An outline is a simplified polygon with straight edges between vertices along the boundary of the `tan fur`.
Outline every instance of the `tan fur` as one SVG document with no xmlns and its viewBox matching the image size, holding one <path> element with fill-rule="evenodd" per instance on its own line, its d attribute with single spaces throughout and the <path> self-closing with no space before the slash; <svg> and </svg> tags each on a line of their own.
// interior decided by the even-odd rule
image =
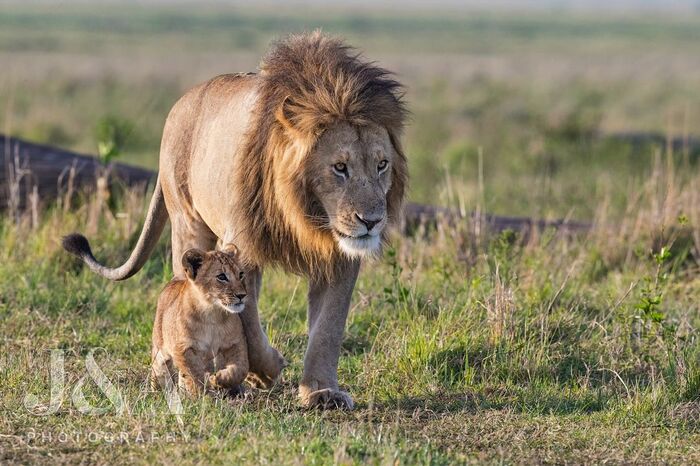
<svg viewBox="0 0 700 466">
<path fill-rule="evenodd" d="M 166 120 L 161 147 L 159 178 L 140 240 L 126 263 L 116 269 L 103 266 L 95 259 L 85 238 L 75 235 L 66 238 L 65 247 L 82 258 L 96 272 L 115 281 L 135 274 L 153 249 L 168 217 L 171 222 L 173 270 L 181 278 L 185 272 L 178 259 L 189 248 L 212 250 L 218 242 L 239 244 L 242 257 L 250 268 L 250 301 L 241 317 L 248 344 L 250 378 L 265 387 L 275 382 L 285 364 L 284 358 L 270 346 L 260 321 L 257 305 L 264 266 L 275 266 L 309 277 L 309 339 L 300 391 L 304 406 L 353 405 L 350 396 L 338 389 L 337 365 L 349 303 L 359 267 L 360 258 L 376 255 L 385 239 L 387 225 L 398 220 L 407 180 L 406 160 L 399 140 L 406 115 L 399 85 L 387 71 L 365 60 L 339 40 L 314 32 L 292 36 L 274 45 L 261 64 L 259 74 L 225 74 L 189 90 L 174 106 Z"/>
<path fill-rule="evenodd" d="M 243 306 L 247 296 L 242 267 L 233 253 L 219 252 L 206 253 L 196 250 L 190 250 L 182 257 L 188 272 L 186 279 L 175 278 L 165 287 L 159 298 L 152 338 L 152 386 L 167 387 L 168 380 L 178 376 L 180 384 L 192 395 L 200 394 L 206 389 L 224 389 L 236 392 L 248 373 L 247 346 L 240 317 L 225 307 L 238 303 Z M 226 276 L 228 281 L 221 281 L 222 274 Z"/>
<path fill-rule="evenodd" d="M 338 253 L 334 238 L 329 231 L 318 228 L 304 216 L 315 211 L 313 200 L 308 194 L 308 157 L 323 132 L 341 123 L 359 127 L 380 126 L 386 130 L 397 154 L 393 168 L 391 188 L 387 196 L 388 217 L 395 222 L 400 214 L 407 176 L 406 161 L 398 141 L 405 119 L 405 110 L 399 94 L 400 84 L 392 79 L 387 71 L 361 60 L 355 52 L 337 39 L 317 34 L 297 35 L 277 44 L 262 61 L 255 116 L 238 171 L 242 183 L 236 187 L 240 192 L 241 209 L 237 217 L 243 233 L 237 241 L 249 260 L 256 265 L 279 264 L 288 270 L 309 275 L 331 272 Z"/>
</svg>

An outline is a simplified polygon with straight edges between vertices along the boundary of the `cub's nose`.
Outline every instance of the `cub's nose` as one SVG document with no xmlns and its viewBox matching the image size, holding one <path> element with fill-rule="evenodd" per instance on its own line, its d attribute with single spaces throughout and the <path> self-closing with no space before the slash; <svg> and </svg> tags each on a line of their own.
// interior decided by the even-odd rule
<svg viewBox="0 0 700 466">
<path fill-rule="evenodd" d="M 241 302 L 246 296 L 246 294 L 244 293 L 240 294 L 235 294 L 235 297 L 239 299 Z"/>
<path fill-rule="evenodd" d="M 380 218 L 372 219 L 363 217 L 359 214 L 355 213 L 356 217 L 360 222 L 366 226 L 368 232 L 371 231 L 374 226 L 379 223 L 382 219 L 380 216 Z"/>
</svg>

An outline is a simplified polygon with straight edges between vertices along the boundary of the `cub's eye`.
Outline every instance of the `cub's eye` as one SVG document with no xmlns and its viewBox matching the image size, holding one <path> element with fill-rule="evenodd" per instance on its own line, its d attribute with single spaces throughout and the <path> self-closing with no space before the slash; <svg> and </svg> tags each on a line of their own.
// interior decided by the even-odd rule
<svg viewBox="0 0 700 466">
<path fill-rule="evenodd" d="M 380 161 L 377 167 L 378 171 L 380 172 L 384 171 L 387 167 L 388 166 L 388 162 L 387 160 L 384 160 Z"/>
<path fill-rule="evenodd" d="M 221 273 L 216 276 L 217 280 L 221 282 L 228 282 L 228 278 L 226 274 L 225 273 Z"/>
<path fill-rule="evenodd" d="M 344 163 L 340 162 L 333 165 L 333 171 L 338 175 L 343 176 L 347 176 L 347 165 Z"/>
<path fill-rule="evenodd" d="M 244 272 L 240 272 L 239 275 L 239 280 L 241 281 L 243 280 L 245 275 Z"/>
</svg>

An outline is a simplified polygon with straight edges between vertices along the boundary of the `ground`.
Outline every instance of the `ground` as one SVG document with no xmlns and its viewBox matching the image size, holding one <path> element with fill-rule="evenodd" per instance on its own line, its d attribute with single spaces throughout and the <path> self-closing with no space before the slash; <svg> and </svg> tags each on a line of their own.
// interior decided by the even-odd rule
<svg viewBox="0 0 700 466">
<path fill-rule="evenodd" d="M 266 270 L 260 311 L 272 342 L 291 363 L 279 384 L 236 400 L 183 400 L 183 414 L 173 415 L 161 393 L 147 389 L 150 337 L 157 295 L 171 276 L 167 231 L 143 272 L 123 283 L 109 283 L 91 273 L 60 249 L 60 235 L 79 229 L 91 237 L 97 257 L 113 265 L 126 257 L 140 228 L 148 198 L 137 192 L 115 192 L 107 202 L 92 196 L 43 204 L 34 212 L 13 212 L 0 217 L 0 463 L 230 463 L 237 460 L 271 464 L 382 463 L 400 464 L 507 463 L 700 463 L 700 348 L 698 344 L 700 276 L 700 208 L 697 154 L 689 145 L 673 152 L 653 144 L 632 145 L 611 136 L 622 131 L 658 131 L 671 137 L 690 135 L 700 106 L 697 17 L 615 16 L 602 20 L 593 15 L 422 13 L 315 12 L 311 15 L 207 7 L 193 14 L 185 8 L 67 6 L 57 11 L 45 6 L 5 5 L 0 18 L 0 56 L 14 67 L 0 81 L 1 128 L 10 134 L 95 153 L 99 142 L 116 144 L 121 159 L 155 167 L 162 123 L 173 100 L 187 87 L 218 72 L 252 70 L 272 34 L 318 26 L 343 35 L 401 75 L 413 115 L 406 139 L 412 178 L 410 198 L 463 210 L 576 219 L 593 225 L 589 232 L 486 232 L 475 219 L 424 227 L 406 237 L 396 233 L 381 259 L 364 264 L 352 303 L 340 364 L 340 381 L 357 402 L 354 412 L 302 411 L 296 397 L 306 340 L 305 280 L 276 270 Z M 62 357 L 65 376 L 60 404 L 50 408 L 52 355 Z M 101 372 L 118 395 L 114 406 L 92 379 Z M 105 408 L 103 413 L 85 414 L 88 407 Z"/>
</svg>

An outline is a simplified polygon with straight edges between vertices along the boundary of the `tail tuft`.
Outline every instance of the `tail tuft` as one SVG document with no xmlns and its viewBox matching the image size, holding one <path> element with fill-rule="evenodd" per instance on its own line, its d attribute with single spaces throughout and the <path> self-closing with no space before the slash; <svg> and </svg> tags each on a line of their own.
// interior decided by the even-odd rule
<svg viewBox="0 0 700 466">
<path fill-rule="evenodd" d="M 73 233 L 63 237 L 62 242 L 63 248 L 70 253 L 80 258 L 93 257 L 93 255 L 88 241 L 86 237 L 77 233 Z"/>
</svg>

